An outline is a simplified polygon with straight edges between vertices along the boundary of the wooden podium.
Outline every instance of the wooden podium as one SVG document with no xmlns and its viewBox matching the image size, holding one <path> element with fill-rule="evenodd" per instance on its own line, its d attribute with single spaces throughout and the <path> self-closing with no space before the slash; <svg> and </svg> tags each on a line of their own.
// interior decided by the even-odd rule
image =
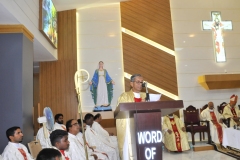
<svg viewBox="0 0 240 160">
<path fill-rule="evenodd" d="M 136 149 L 133 149 L 133 152 L 137 152 L 136 153 L 137 160 L 162 160 L 162 138 L 161 121 L 161 117 L 172 113 L 182 108 L 183 108 L 183 103 L 182 99 L 177 101 L 165 101 L 149 102 L 127 103 L 120 103 L 116 109 L 114 113 L 115 119 L 121 119 L 134 118 L 134 126 L 135 126 L 133 130 L 132 137 L 135 137 Z"/>
</svg>

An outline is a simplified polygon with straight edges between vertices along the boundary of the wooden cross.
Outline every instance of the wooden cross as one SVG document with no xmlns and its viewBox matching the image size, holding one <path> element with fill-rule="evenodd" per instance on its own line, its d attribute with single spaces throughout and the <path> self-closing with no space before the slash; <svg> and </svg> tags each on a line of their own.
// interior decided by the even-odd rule
<svg viewBox="0 0 240 160">
<path fill-rule="evenodd" d="M 214 11 L 210 13 L 212 14 L 211 15 L 212 19 L 211 21 L 202 21 L 202 24 L 203 30 L 212 30 L 214 49 L 214 53 L 216 58 L 216 62 L 225 62 L 226 60 L 226 56 L 224 46 L 224 42 L 223 35 L 222 33 L 223 29 L 228 30 L 232 30 L 232 21 L 221 21 L 221 13 L 218 11 Z"/>
</svg>

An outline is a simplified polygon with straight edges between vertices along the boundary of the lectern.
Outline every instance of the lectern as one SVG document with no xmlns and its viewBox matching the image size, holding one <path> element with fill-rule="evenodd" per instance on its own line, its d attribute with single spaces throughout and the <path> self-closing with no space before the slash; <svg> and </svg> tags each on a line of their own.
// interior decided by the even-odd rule
<svg viewBox="0 0 240 160">
<path fill-rule="evenodd" d="M 162 140 L 161 121 L 161 117 L 172 113 L 182 108 L 183 108 L 183 100 L 178 100 L 176 101 L 162 101 L 152 102 L 120 103 L 116 109 L 114 113 L 115 119 L 121 119 L 134 118 L 134 125 L 135 127 L 133 135 L 134 135 L 136 142 L 136 149 L 135 151 L 137 155 L 137 160 L 162 160 Z"/>
</svg>

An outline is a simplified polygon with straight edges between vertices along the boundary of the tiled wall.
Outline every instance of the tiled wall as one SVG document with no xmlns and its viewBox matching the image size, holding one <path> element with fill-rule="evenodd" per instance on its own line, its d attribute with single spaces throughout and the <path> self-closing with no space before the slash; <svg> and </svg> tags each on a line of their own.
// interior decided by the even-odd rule
<svg viewBox="0 0 240 160">
<path fill-rule="evenodd" d="M 198 84 L 197 80 L 198 76 L 208 74 L 223 74 L 240 73 L 240 52 L 239 54 L 240 46 L 240 1 L 236 0 L 193 0 L 195 1 L 187 0 L 170 0 L 175 48 L 176 54 L 177 77 L 178 79 L 179 96 L 184 102 L 185 108 L 190 105 L 200 108 L 209 101 L 213 101 L 215 103 L 215 107 L 224 101 L 229 102 L 229 98 L 232 94 L 236 94 L 240 96 L 240 89 L 206 90 Z M 216 63 L 215 61 L 213 49 L 213 42 L 212 31 L 202 31 L 202 20 L 211 20 L 211 11 L 220 11 L 221 13 L 222 20 L 231 20 L 233 24 L 233 30 L 223 32 L 227 62 L 223 63 Z"/>
<path fill-rule="evenodd" d="M 85 69 L 90 73 L 90 81 L 95 71 L 98 67 L 98 61 L 104 61 L 104 67 L 108 72 L 111 77 L 115 82 L 113 93 L 112 108 L 114 110 L 116 106 L 117 100 L 121 93 L 124 92 L 124 82 L 122 54 L 121 26 L 120 13 L 120 7 L 119 2 L 115 4 L 109 5 L 104 6 L 78 10 L 77 12 L 78 14 L 77 24 L 78 32 L 78 68 Z M 88 82 L 82 85 L 81 97 L 83 110 L 85 112 L 92 112 L 94 105 L 89 88 Z"/>
</svg>

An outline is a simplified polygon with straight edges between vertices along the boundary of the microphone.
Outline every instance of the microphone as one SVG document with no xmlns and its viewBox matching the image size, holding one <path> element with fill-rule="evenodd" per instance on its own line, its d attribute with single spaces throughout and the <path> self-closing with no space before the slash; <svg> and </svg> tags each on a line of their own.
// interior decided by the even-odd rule
<svg viewBox="0 0 240 160">
<path fill-rule="evenodd" d="M 145 100 L 148 101 L 150 101 L 148 90 L 147 85 L 148 82 L 146 80 L 143 84 L 142 82 L 142 87 L 145 87 L 146 89 L 146 96 Z"/>
</svg>

